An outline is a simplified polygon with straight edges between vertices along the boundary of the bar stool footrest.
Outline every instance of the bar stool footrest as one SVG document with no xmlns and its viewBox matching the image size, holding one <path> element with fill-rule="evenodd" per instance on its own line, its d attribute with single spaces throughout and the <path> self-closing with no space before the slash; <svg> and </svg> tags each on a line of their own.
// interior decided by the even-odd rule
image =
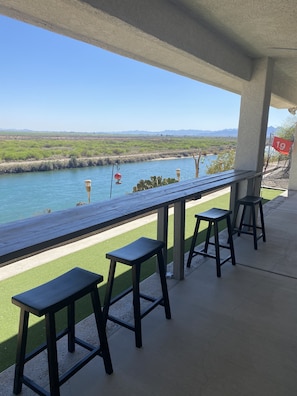
<svg viewBox="0 0 297 396">
<path fill-rule="evenodd" d="M 236 233 L 240 235 L 241 234 L 251 235 L 254 236 L 254 232 L 252 231 L 243 230 L 238 228 L 234 228 L 233 233 L 236 234 Z M 263 232 L 256 236 L 257 240 L 261 239 L 262 237 L 263 239 Z M 256 229 L 260 229 L 262 232 L 262 228 L 263 227 L 257 226 Z M 242 224 L 245 226 L 250 226 L 247 224 Z"/>
<path fill-rule="evenodd" d="M 253 228 L 253 225 L 249 224 L 243 224 L 241 225 L 249 228 Z M 245 232 L 243 230 L 237 227 L 235 227 L 234 230 L 235 231 Z M 254 228 L 262 230 L 264 228 L 258 225 Z"/>
<path fill-rule="evenodd" d="M 220 248 L 224 248 L 230 250 L 230 246 L 228 245 L 220 244 L 218 245 Z M 210 242 L 207 244 L 214 246 L 216 245 L 214 242 Z"/>
<path fill-rule="evenodd" d="M 75 374 L 97 355 L 101 357 L 101 347 L 95 347 L 79 338 L 75 337 L 74 342 L 84 348 L 91 352 L 85 356 L 63 374 L 59 378 L 59 386 L 63 385 L 63 384 Z M 31 389 L 41 395 L 50 395 L 50 393 L 46 391 L 33 380 L 29 377 L 24 375 L 22 383 L 26 385 Z M 25 362 L 27 362 L 36 356 L 41 352 L 47 348 L 47 347 L 43 345 L 36 349 L 31 353 L 26 355 Z M 65 336 L 68 332 L 65 330 L 60 333 L 64 333 Z M 62 336 L 58 337 L 62 339 Z"/>
<path fill-rule="evenodd" d="M 132 292 L 133 288 L 132 286 L 128 288 L 113 298 L 111 300 L 109 304 L 109 306 L 113 305 L 114 304 L 120 300 L 131 292 Z"/>
<path fill-rule="evenodd" d="M 211 258 L 216 259 L 216 255 L 209 253 L 207 253 L 202 250 L 200 251 L 194 251 L 192 257 L 195 257 L 196 255 L 200 255 L 202 256 Z M 221 266 L 225 263 L 231 259 L 232 259 L 232 256 L 230 255 L 224 259 L 220 261 L 220 266 Z M 225 247 L 223 246 L 219 245 L 221 246 L 219 247 Z"/>
<path fill-rule="evenodd" d="M 32 351 L 26 354 L 24 362 L 26 363 L 35 357 L 47 348 L 47 343 L 44 343 L 42 344 Z M 62 337 L 68 334 L 68 329 L 65 329 L 63 330 L 57 334 L 56 341 L 60 340 Z"/>
<path fill-rule="evenodd" d="M 50 392 L 47 392 L 40 386 L 28 377 L 24 375 L 23 374 L 23 378 L 22 383 L 35 392 L 40 395 L 49 396 L 50 396 Z"/>
<path fill-rule="evenodd" d="M 144 309 L 140 315 L 140 319 L 142 319 L 149 313 L 157 306 L 159 305 L 164 306 L 164 301 L 163 297 L 156 298 L 140 293 L 139 297 L 152 302 L 149 306 Z M 110 314 L 108 314 L 108 319 L 133 331 L 135 330 L 135 327 L 131 324 Z M 111 307 L 111 304 L 117 301 L 113 301 L 110 305 Z"/>
<path fill-rule="evenodd" d="M 96 355 L 102 357 L 101 351 L 101 347 L 93 347 L 90 345 L 81 340 L 78 340 L 82 342 L 75 342 L 86 349 L 90 351 L 90 353 L 85 356 L 81 359 L 72 367 L 63 374 L 60 377 L 60 381 L 59 379 L 60 386 L 63 384 L 75 374 L 88 363 L 93 359 Z"/>
</svg>

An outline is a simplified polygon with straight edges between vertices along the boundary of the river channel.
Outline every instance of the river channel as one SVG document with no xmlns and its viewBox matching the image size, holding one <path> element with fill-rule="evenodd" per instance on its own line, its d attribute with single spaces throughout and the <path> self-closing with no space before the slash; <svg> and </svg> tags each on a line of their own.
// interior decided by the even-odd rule
<svg viewBox="0 0 297 396">
<path fill-rule="evenodd" d="M 161 176 L 165 178 L 176 178 L 176 169 L 180 169 L 181 175 L 181 180 L 195 178 L 195 162 L 193 158 L 181 158 L 177 159 L 167 159 L 125 164 L 121 164 L 119 168 L 110 166 L 104 166 L 43 172 L 36 172 L 0 175 L 0 223 L 5 223 L 51 212 L 62 210 L 73 207 L 79 202 L 89 202 L 84 181 L 88 179 L 91 180 L 91 203 L 107 200 L 111 198 L 119 198 L 132 192 L 134 186 L 142 179 L 148 179 L 152 176 Z M 203 157 L 200 163 L 199 176 L 206 175 L 207 166 L 217 157 L 214 155 Z M 113 175 L 118 172 L 122 175 L 121 184 L 117 184 Z"/>
</svg>

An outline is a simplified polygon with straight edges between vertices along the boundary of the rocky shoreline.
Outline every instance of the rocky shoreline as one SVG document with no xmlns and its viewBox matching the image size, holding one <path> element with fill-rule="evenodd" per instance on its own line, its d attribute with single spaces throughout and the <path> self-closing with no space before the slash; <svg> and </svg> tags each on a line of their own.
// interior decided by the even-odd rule
<svg viewBox="0 0 297 396">
<path fill-rule="evenodd" d="M 104 156 L 88 158 L 69 158 L 28 161 L 10 162 L 6 162 L 0 163 L 0 174 L 22 173 L 27 172 L 39 172 L 66 169 L 87 167 L 111 165 L 117 162 L 122 163 L 131 163 L 148 161 L 156 159 L 182 158 L 186 157 L 190 157 L 193 155 L 193 151 L 188 151 L 184 150 L 180 152 L 172 152 L 174 151 L 165 152 L 142 154 L 134 154 L 123 156 Z"/>
<path fill-rule="evenodd" d="M 0 174 L 12 174 L 30 172 L 39 172 L 75 168 L 76 168 L 111 165 L 117 162 L 122 163 L 131 163 L 174 158 L 184 158 L 193 156 L 193 151 L 186 151 L 184 150 L 180 152 L 172 152 L 174 151 L 156 153 L 142 154 L 136 155 L 116 156 L 84 158 L 75 159 L 71 158 L 57 159 L 52 159 L 40 161 L 30 161 L 8 162 L 0 163 Z M 277 164 L 271 164 L 271 168 L 267 173 L 263 175 L 262 186 L 270 188 L 288 189 L 289 179 L 289 173 L 285 163 L 279 163 Z"/>
<path fill-rule="evenodd" d="M 289 185 L 289 171 L 285 164 L 280 164 L 282 165 L 276 165 L 273 169 L 273 167 L 265 174 L 263 175 L 262 182 L 262 187 L 264 187 L 287 190 Z"/>
</svg>

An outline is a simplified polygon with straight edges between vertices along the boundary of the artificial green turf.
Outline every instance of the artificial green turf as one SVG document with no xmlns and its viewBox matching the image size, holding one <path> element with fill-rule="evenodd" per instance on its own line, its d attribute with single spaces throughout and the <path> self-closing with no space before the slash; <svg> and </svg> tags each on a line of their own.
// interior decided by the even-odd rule
<svg viewBox="0 0 297 396">
<path fill-rule="evenodd" d="M 15 360 L 16 340 L 18 329 L 19 313 L 20 309 L 11 303 L 11 296 L 33 288 L 58 276 L 76 266 L 104 275 L 104 281 L 99 288 L 102 303 L 109 266 L 109 262 L 105 257 L 105 253 L 127 244 L 142 236 L 156 238 L 156 222 L 151 222 L 140 227 L 87 248 L 52 261 L 14 276 L 0 282 L 1 305 L 0 310 L 0 372 L 13 364 Z M 227 209 L 229 204 L 229 194 L 225 194 L 186 210 L 185 245 L 185 251 L 189 250 L 195 222 L 194 214 L 215 207 Z M 28 349 L 32 348 L 44 342 L 44 321 L 30 314 L 30 328 L 28 340 Z M 117 279 L 114 289 L 115 294 L 125 289 L 130 283 L 129 267 L 122 265 L 117 268 Z M 77 303 L 76 316 L 77 322 L 91 313 L 91 303 L 88 296 Z M 168 262 L 172 262 L 173 250 L 173 216 L 169 216 L 168 243 Z M 262 193 L 264 203 L 277 197 L 282 191 L 263 188 Z M 151 259 L 147 265 L 143 266 L 142 279 L 146 278 L 155 271 L 155 259 Z M 63 311 L 57 317 L 57 326 L 60 330 L 65 324 L 65 315 Z M 203 232 L 198 235 L 201 243 L 205 237 Z"/>
</svg>

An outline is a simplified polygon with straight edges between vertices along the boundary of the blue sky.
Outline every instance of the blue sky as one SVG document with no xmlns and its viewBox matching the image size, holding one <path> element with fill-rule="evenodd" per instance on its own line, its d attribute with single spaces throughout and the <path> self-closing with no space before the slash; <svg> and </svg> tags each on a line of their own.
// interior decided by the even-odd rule
<svg viewBox="0 0 297 396">
<path fill-rule="evenodd" d="M 0 46 L 1 50 L 0 97 L 0 129 L 11 128 L 50 131 L 106 132 L 135 130 L 156 131 L 186 129 L 215 130 L 238 127 L 240 96 L 172 73 L 122 57 L 101 49 L 0 15 Z M 276 127 L 284 125 L 290 116 L 287 110 L 270 109 L 269 124 Z"/>
</svg>

